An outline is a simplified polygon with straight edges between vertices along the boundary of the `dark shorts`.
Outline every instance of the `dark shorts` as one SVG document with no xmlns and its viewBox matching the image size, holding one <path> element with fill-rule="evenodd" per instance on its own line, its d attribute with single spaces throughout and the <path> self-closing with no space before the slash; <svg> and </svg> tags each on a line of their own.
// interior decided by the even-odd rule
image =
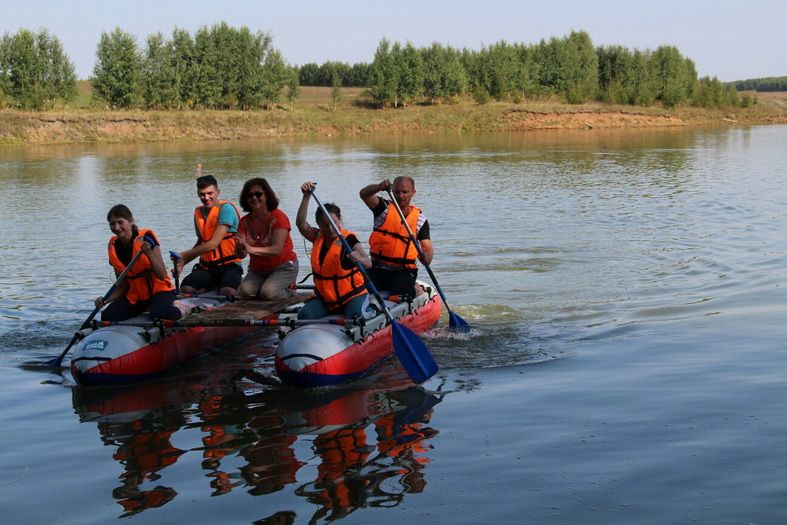
<svg viewBox="0 0 787 525">
<path fill-rule="evenodd" d="M 236 264 L 230 264 L 220 268 L 207 270 L 196 264 L 189 275 L 185 277 L 180 286 L 188 286 L 198 290 L 219 289 L 227 287 L 237 290 L 240 285 L 242 277 L 242 268 Z"/>
<path fill-rule="evenodd" d="M 375 286 L 380 290 L 384 290 L 388 291 L 393 295 L 408 295 L 410 298 L 415 296 L 414 284 L 418 273 L 417 269 L 390 270 L 381 268 L 374 265 L 368 272 Z"/>
</svg>

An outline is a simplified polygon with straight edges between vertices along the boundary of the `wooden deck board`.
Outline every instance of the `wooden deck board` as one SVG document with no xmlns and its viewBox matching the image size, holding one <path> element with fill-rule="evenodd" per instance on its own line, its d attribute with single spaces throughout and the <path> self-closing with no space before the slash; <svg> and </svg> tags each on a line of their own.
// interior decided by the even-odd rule
<svg viewBox="0 0 787 525">
<path fill-rule="evenodd" d="M 189 320 L 213 321 L 221 319 L 260 319 L 279 312 L 294 304 L 307 301 L 315 296 L 310 292 L 308 293 L 298 293 L 288 298 L 274 301 L 250 300 L 242 300 L 223 304 L 222 306 L 206 310 L 189 316 Z"/>
</svg>

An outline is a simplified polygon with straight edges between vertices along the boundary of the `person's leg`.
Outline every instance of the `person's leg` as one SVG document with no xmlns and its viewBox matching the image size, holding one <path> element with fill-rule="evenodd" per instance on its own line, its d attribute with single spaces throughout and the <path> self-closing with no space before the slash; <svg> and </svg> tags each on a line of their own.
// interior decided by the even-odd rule
<svg viewBox="0 0 787 525">
<path fill-rule="evenodd" d="M 363 294 L 352 299 L 344 306 L 343 311 L 343 315 L 348 318 L 355 317 L 363 317 L 363 313 L 365 308 L 368 297 L 368 294 Z"/>
<path fill-rule="evenodd" d="M 319 298 L 315 298 L 306 302 L 299 312 L 297 317 L 299 320 L 304 319 L 318 319 L 329 315 L 329 311 Z"/>
<path fill-rule="evenodd" d="M 366 271 L 375 287 L 380 291 L 389 291 L 391 286 L 392 279 L 395 272 L 377 267 L 374 266 Z"/>
<path fill-rule="evenodd" d="M 253 270 L 249 269 L 242 280 L 238 290 L 241 299 L 256 299 L 260 294 L 260 289 L 265 281 L 266 275 L 257 272 Z"/>
<path fill-rule="evenodd" d="M 200 268 L 199 265 L 195 265 L 189 275 L 185 277 L 181 283 L 181 289 L 182 293 L 187 294 L 203 293 L 217 286 L 217 282 L 214 276 L 210 271 Z"/>
<path fill-rule="evenodd" d="M 175 291 L 161 292 L 153 295 L 151 298 L 148 310 L 150 318 L 155 319 L 176 320 L 181 318 L 182 314 L 181 310 L 175 307 L 173 303 L 176 297 Z"/>
<path fill-rule="evenodd" d="M 259 290 L 259 295 L 262 300 L 274 300 L 283 299 L 289 297 L 293 294 L 293 289 L 289 287 L 296 282 L 299 269 L 298 262 L 296 261 L 284 263 L 273 270 L 267 277 Z"/>
<path fill-rule="evenodd" d="M 219 290 L 219 294 L 227 296 L 232 296 L 236 295 L 242 279 L 242 269 L 240 265 L 234 264 L 230 264 L 220 270 L 220 275 L 218 284 Z"/>
<path fill-rule="evenodd" d="M 402 296 L 405 295 L 411 298 L 415 298 L 415 289 L 414 287 L 417 274 L 417 270 L 401 270 L 397 271 L 391 272 L 392 276 L 389 290 L 392 295 Z"/>
<path fill-rule="evenodd" d="M 139 302 L 133 305 L 128 300 L 125 295 L 109 304 L 103 311 L 101 314 L 101 320 L 113 322 L 123 321 L 133 317 L 144 311 L 144 308 L 147 303 Z"/>
</svg>

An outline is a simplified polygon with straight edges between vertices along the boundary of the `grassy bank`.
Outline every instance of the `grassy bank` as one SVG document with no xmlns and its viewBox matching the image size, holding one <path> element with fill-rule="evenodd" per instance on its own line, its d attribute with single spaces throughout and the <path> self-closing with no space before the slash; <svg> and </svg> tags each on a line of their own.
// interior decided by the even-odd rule
<svg viewBox="0 0 787 525">
<path fill-rule="evenodd" d="M 598 129 L 670 126 L 787 123 L 787 93 L 758 93 L 759 102 L 755 107 L 712 110 L 690 107 L 671 110 L 653 107 L 647 108 L 598 104 L 568 105 L 550 101 L 526 101 L 519 104 L 496 102 L 480 105 L 469 99 L 442 105 L 415 105 L 404 108 L 373 109 L 359 88 L 344 88 L 342 100 L 334 107 L 330 88 L 302 88 L 301 95 L 292 106 L 282 103 L 269 110 L 241 111 L 150 111 L 146 110 L 110 111 L 94 101 L 83 84 L 78 98 L 71 107 L 45 112 L 0 110 L 0 144 L 40 144 L 153 142 L 187 140 L 228 140 L 263 137 L 356 135 L 419 131 L 524 131 L 554 129 Z"/>
</svg>

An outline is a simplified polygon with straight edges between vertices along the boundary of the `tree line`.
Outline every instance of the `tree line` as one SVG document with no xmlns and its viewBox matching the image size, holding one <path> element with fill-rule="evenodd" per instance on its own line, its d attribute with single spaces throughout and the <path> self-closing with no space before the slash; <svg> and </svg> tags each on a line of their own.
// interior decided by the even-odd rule
<svg viewBox="0 0 787 525">
<path fill-rule="evenodd" d="M 415 102 L 444 103 L 468 95 L 481 104 L 492 99 L 517 103 L 524 99 L 557 96 L 572 104 L 593 101 L 619 104 L 676 106 L 683 103 L 703 107 L 748 106 L 757 100 L 747 95 L 740 96 L 734 88 L 757 89 L 784 87 L 787 77 L 746 81 L 736 84 L 723 84 L 714 77 L 698 78 L 694 63 L 672 45 L 644 51 L 618 46 L 594 46 L 588 33 L 581 31 L 531 44 L 500 42 L 476 50 L 458 49 L 438 43 L 422 48 L 381 39 L 371 63 L 348 64 L 334 61 L 290 66 L 273 46 L 271 35 L 221 23 L 198 29 L 194 35 L 177 27 L 169 37 L 155 32 L 140 46 L 133 35 L 119 29 L 100 35 L 91 82 L 94 95 L 113 108 L 164 108 L 247 109 L 271 106 L 283 96 L 291 101 L 299 95 L 300 86 L 332 86 L 335 105 L 340 86 L 366 87 L 366 94 L 380 106 L 404 106 Z M 41 29 L 38 33 L 22 30 L 13 35 L 5 34 L 0 41 L 0 105 L 28 109 L 47 109 L 59 101 L 72 101 L 76 93 L 74 68 L 56 37 Z"/>
<path fill-rule="evenodd" d="M 588 34 L 580 30 L 560 39 L 555 37 L 533 45 L 501 42 L 477 50 L 459 50 L 437 43 L 425 48 L 416 48 L 410 43 L 403 44 L 383 39 L 378 46 L 369 72 L 368 93 L 379 105 L 396 107 L 424 99 L 430 102 L 444 102 L 469 94 L 480 104 L 492 99 L 518 102 L 526 98 L 557 96 L 572 104 L 594 101 L 645 106 L 659 104 L 669 107 L 686 104 L 704 107 L 747 106 L 756 101 L 747 95 L 740 97 L 733 86 L 723 84 L 716 78 L 698 77 L 694 63 L 673 46 L 662 46 L 653 51 L 631 50 L 622 46 L 594 46 Z"/>
<path fill-rule="evenodd" d="M 734 82 L 733 85 L 736 89 L 741 91 L 746 90 L 752 90 L 760 92 L 787 91 L 787 76 L 783 76 L 779 77 L 771 77 L 750 79 Z"/>
</svg>

